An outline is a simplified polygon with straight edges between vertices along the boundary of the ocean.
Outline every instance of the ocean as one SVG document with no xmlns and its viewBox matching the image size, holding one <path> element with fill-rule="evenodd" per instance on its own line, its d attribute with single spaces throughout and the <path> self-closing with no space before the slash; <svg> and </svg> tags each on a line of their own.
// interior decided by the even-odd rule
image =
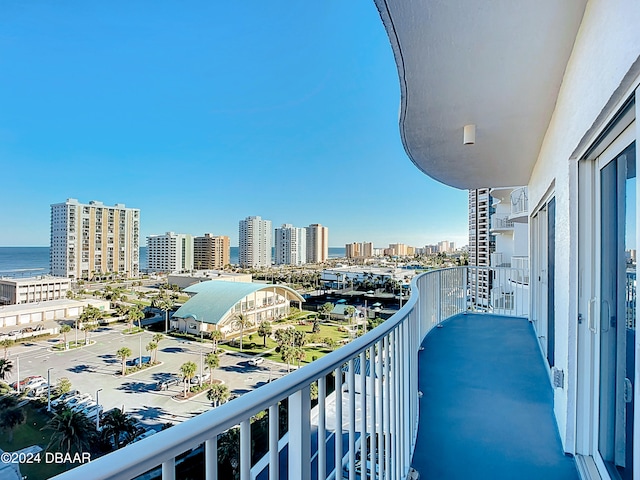
<svg viewBox="0 0 640 480">
<path fill-rule="evenodd" d="M 27 276 L 47 274 L 49 271 L 49 247 L 0 247 L 0 276 Z M 329 258 L 343 258 L 345 255 L 345 247 L 329 247 Z M 147 247 L 140 247 L 140 268 L 143 272 L 147 267 Z M 238 247 L 230 247 L 230 260 L 232 264 L 238 264 Z"/>
</svg>

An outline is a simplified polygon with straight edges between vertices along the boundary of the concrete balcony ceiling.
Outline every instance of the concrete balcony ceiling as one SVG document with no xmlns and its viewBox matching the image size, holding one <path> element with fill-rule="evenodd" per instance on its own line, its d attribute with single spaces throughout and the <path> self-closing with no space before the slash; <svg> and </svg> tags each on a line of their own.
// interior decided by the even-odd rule
<svg viewBox="0 0 640 480">
<path fill-rule="evenodd" d="M 392 45 L 398 69 L 401 90 L 400 131 L 406 152 L 419 169 L 440 182 L 463 189 L 527 184 L 553 112 L 565 69 L 583 16 L 586 0 L 559 1 L 555 0 L 518 1 L 504 0 L 427 0 L 412 2 L 397 0 L 375 0 Z M 463 145 L 463 127 L 476 124 L 476 139 L 473 145 Z"/>
</svg>

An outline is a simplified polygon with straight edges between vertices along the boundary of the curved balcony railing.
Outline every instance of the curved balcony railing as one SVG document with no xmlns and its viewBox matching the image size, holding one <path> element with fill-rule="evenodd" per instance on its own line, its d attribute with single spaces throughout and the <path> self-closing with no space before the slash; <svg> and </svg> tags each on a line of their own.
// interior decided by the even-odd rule
<svg viewBox="0 0 640 480">
<path fill-rule="evenodd" d="M 206 479 L 218 479 L 218 435 L 239 424 L 239 453 L 236 463 L 240 480 L 251 480 L 267 468 L 270 480 L 279 478 L 281 451 L 286 445 L 288 479 L 318 479 L 360 478 L 357 457 L 370 460 L 368 467 L 378 472 L 380 478 L 407 479 L 416 440 L 418 423 L 418 350 L 427 333 L 445 319 L 470 309 L 470 270 L 462 267 L 432 271 L 415 277 L 412 283 L 412 295 L 404 307 L 381 325 L 321 359 L 210 411 L 56 477 L 61 480 L 130 479 L 161 468 L 163 479 L 175 479 L 176 458 L 203 445 Z M 263 459 L 251 465 L 251 418 L 266 410 L 269 418 L 268 452 Z M 279 403 L 288 399 L 288 432 L 279 439 Z M 318 407 L 312 410 L 310 397 L 311 383 L 318 384 Z M 335 374 L 335 391 L 329 393 L 326 377 Z M 474 278 L 480 277 L 478 270 L 472 270 Z M 312 438 L 319 439 L 312 448 Z M 361 443 L 360 438 L 372 439 Z"/>
</svg>

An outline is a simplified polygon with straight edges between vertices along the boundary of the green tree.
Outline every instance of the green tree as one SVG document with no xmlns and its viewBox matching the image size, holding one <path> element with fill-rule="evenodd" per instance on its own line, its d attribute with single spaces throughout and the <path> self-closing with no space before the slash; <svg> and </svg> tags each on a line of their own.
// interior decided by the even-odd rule
<svg viewBox="0 0 640 480">
<path fill-rule="evenodd" d="M 132 331 L 133 329 L 133 325 L 137 320 L 138 324 L 138 327 L 141 328 L 141 321 L 145 316 L 142 310 L 136 305 L 129 307 L 127 313 L 127 317 L 129 325 L 129 330 Z"/>
<path fill-rule="evenodd" d="M 122 365 L 122 375 L 124 376 L 126 373 L 126 364 L 127 358 L 129 358 L 132 354 L 132 352 L 130 348 L 126 347 L 121 347 L 116 353 L 117 358 L 121 359 Z"/>
<path fill-rule="evenodd" d="M 244 330 L 250 325 L 250 321 L 248 317 L 242 313 L 238 313 L 236 316 L 234 324 L 235 324 L 235 327 L 240 329 L 240 351 L 244 350 L 243 349 L 243 342 Z"/>
<path fill-rule="evenodd" d="M 8 357 L 8 349 L 15 344 L 15 341 L 11 339 L 2 339 L 4 340 L 0 341 L 0 345 L 4 350 L 4 359 L 6 360 Z"/>
<path fill-rule="evenodd" d="M 63 377 L 58 380 L 55 391 L 58 396 L 60 396 L 70 391 L 72 385 L 70 381 L 67 377 Z"/>
<path fill-rule="evenodd" d="M 0 359 L 0 379 L 4 381 L 6 377 L 10 376 L 13 368 L 13 365 L 11 361 L 5 358 L 6 359 Z"/>
<path fill-rule="evenodd" d="M 187 396 L 187 386 L 190 382 L 190 381 L 195 375 L 197 368 L 196 363 L 189 361 L 181 365 L 180 370 L 183 377 L 184 391 L 184 398 L 188 397 Z"/>
<path fill-rule="evenodd" d="M 119 408 L 114 408 L 104 415 L 101 422 L 102 429 L 101 436 L 112 444 L 117 450 L 131 442 L 135 437 L 138 430 L 135 420 L 130 416 L 126 414 Z"/>
<path fill-rule="evenodd" d="M 85 323 L 82 325 L 82 329 L 84 332 L 84 342 L 86 346 L 88 343 L 89 333 L 96 330 L 98 328 L 98 324 L 96 323 Z"/>
<path fill-rule="evenodd" d="M 330 317 L 329 316 L 330 312 L 333 310 L 334 306 L 331 302 L 326 302 L 319 309 L 321 314 L 325 316 L 325 319 Z"/>
<path fill-rule="evenodd" d="M 296 361 L 297 359 L 297 363 L 298 369 L 300 366 L 300 362 L 306 360 L 306 353 L 302 347 L 294 347 L 293 350 L 293 356 Z"/>
<path fill-rule="evenodd" d="M 64 334 L 63 335 L 63 339 L 65 347 L 63 348 L 66 350 L 68 349 L 67 334 L 71 329 L 70 325 L 64 324 L 60 326 L 60 333 Z"/>
<path fill-rule="evenodd" d="M 210 353 L 206 355 L 205 360 L 206 365 L 210 372 L 210 384 L 213 385 L 213 370 L 214 370 L 219 367 L 219 358 L 217 354 L 213 353 Z"/>
<path fill-rule="evenodd" d="M 169 295 L 163 291 L 159 294 L 153 298 L 151 305 L 165 312 L 165 330 L 164 334 L 168 332 L 168 314 L 175 304 L 173 298 Z"/>
<path fill-rule="evenodd" d="M 151 353 L 153 359 L 152 363 L 156 364 L 156 356 L 158 345 L 156 342 L 151 341 L 145 347 L 147 352 Z"/>
<path fill-rule="evenodd" d="M 49 430 L 53 432 L 49 443 L 45 449 L 66 453 L 76 453 L 89 451 L 92 443 L 96 436 L 96 431 L 94 422 L 90 421 L 84 413 L 80 412 L 75 412 L 67 408 L 65 408 L 56 412 L 42 430 Z"/>
<path fill-rule="evenodd" d="M 217 353 L 218 349 L 218 345 L 222 338 L 223 337 L 222 332 L 216 329 L 216 330 L 211 331 L 209 335 L 212 342 L 212 349 L 213 353 Z"/>
<path fill-rule="evenodd" d="M 295 360 L 296 358 L 295 348 L 287 345 L 287 346 L 282 347 L 280 351 L 282 360 L 286 362 L 287 366 L 287 371 L 290 372 L 290 368 L 291 362 Z"/>
<path fill-rule="evenodd" d="M 25 422 L 26 418 L 25 414 L 22 408 L 18 407 L 17 404 L 10 406 L 5 405 L 0 411 L 0 425 L 4 430 L 8 432 L 8 442 L 13 443 L 13 434 L 15 427 Z"/>
<path fill-rule="evenodd" d="M 257 331 L 258 335 L 262 337 L 263 339 L 263 346 L 266 347 L 266 338 L 271 335 L 272 331 L 272 327 L 270 322 L 266 321 L 262 321 L 259 326 Z"/>
<path fill-rule="evenodd" d="M 230 395 L 229 389 L 226 385 L 222 384 L 212 384 L 207 394 L 207 399 L 213 403 L 214 407 L 218 406 L 222 403 L 226 402 Z"/>
</svg>

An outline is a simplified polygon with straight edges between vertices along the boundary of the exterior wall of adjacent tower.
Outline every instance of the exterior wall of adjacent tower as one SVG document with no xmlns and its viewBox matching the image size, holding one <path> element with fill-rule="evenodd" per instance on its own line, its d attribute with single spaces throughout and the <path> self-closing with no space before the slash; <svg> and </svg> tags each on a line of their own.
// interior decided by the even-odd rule
<svg viewBox="0 0 640 480">
<path fill-rule="evenodd" d="M 272 228 L 272 222 L 269 220 L 264 220 L 259 216 L 251 216 L 239 222 L 239 263 L 241 267 L 253 267 L 270 266 L 272 262 L 272 247 L 273 243 Z"/>
<path fill-rule="evenodd" d="M 312 263 L 324 263 L 328 258 L 328 228 L 323 226 L 320 224 L 311 224 L 307 229 L 307 262 Z"/>
</svg>

